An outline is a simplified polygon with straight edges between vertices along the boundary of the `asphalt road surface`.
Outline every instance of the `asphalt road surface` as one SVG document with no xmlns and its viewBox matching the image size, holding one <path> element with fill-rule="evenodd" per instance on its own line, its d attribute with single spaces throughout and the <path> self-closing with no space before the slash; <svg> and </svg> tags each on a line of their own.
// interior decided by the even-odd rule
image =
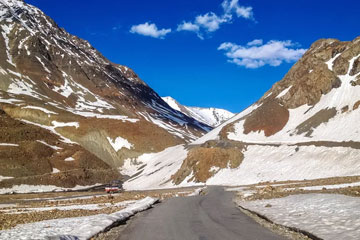
<svg viewBox="0 0 360 240">
<path fill-rule="evenodd" d="M 254 220 L 240 211 L 232 201 L 233 193 L 224 191 L 222 187 L 208 187 L 209 193 L 205 195 L 188 197 L 174 198 L 168 200 L 156 206 L 152 209 L 144 212 L 132 219 L 121 233 L 118 239 L 121 240 L 254 240 L 258 239 L 261 240 L 284 239 L 255 222 Z"/>
</svg>

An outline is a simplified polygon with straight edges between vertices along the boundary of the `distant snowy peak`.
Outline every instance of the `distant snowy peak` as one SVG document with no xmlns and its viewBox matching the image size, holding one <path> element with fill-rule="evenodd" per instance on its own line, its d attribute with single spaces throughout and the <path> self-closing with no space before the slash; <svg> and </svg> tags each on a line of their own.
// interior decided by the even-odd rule
<svg viewBox="0 0 360 240">
<path fill-rule="evenodd" d="M 186 115 L 206 124 L 210 126 L 215 127 L 219 125 L 229 119 L 233 117 L 235 114 L 224 109 L 215 108 L 211 108 L 191 107 L 182 105 L 173 98 L 169 96 L 161 98 L 171 107 L 176 110 L 181 112 Z"/>
</svg>

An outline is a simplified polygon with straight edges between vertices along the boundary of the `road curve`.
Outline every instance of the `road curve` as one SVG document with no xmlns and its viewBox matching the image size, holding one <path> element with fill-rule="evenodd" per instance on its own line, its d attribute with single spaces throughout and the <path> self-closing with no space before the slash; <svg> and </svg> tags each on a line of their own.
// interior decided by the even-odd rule
<svg viewBox="0 0 360 240">
<path fill-rule="evenodd" d="M 132 219 L 122 232 L 118 238 L 120 240 L 253 240 L 257 239 L 261 240 L 284 239 L 260 225 L 239 210 L 232 201 L 233 193 L 224 191 L 222 187 L 208 187 L 209 194 L 200 196 L 172 198 L 156 206 L 152 209 L 144 212 Z"/>
</svg>

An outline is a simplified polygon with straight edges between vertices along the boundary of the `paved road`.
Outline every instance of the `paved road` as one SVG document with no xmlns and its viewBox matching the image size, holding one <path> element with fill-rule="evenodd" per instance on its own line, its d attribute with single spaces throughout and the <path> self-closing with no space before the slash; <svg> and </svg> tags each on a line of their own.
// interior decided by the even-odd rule
<svg viewBox="0 0 360 240">
<path fill-rule="evenodd" d="M 262 240 L 285 239 L 264 228 L 239 210 L 232 201 L 233 193 L 224 191 L 222 187 L 210 187 L 208 194 L 201 196 L 197 196 L 181 198 L 172 198 L 154 207 L 153 209 L 146 211 L 132 219 L 119 236 L 118 240 L 253 240 L 257 239 Z"/>
</svg>

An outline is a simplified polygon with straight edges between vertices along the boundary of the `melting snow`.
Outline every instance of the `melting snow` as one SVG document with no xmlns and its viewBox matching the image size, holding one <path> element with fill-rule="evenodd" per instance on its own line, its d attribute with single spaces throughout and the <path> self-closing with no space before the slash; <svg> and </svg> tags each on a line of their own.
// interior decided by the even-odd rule
<svg viewBox="0 0 360 240">
<path fill-rule="evenodd" d="M 2 180 L 11 179 L 15 177 L 3 176 L 0 175 L 0 183 Z"/>
<path fill-rule="evenodd" d="M 324 63 L 327 64 L 328 68 L 328 69 L 332 71 L 333 69 L 333 62 L 342 54 L 340 53 L 337 54 L 329 60 L 326 62 Z"/>
<path fill-rule="evenodd" d="M 123 148 L 131 149 L 133 146 L 134 145 L 130 143 L 125 139 L 121 137 L 118 137 L 114 139 L 114 140 L 109 137 L 107 137 L 108 140 L 111 145 L 116 152 Z"/>
<path fill-rule="evenodd" d="M 44 141 L 38 140 L 36 140 L 36 141 L 45 145 L 55 150 L 61 150 L 62 148 L 55 146 L 49 144 Z"/>
<path fill-rule="evenodd" d="M 51 73 L 51 72 L 42 61 L 41 58 L 36 56 L 37 59 L 41 64 L 46 72 Z"/>
<path fill-rule="evenodd" d="M 0 73 L 4 75 L 8 74 L 7 73 L 4 69 L 0 67 Z"/>
<path fill-rule="evenodd" d="M 16 66 L 13 62 L 13 60 L 9 50 L 10 50 L 9 41 L 8 35 L 13 27 L 13 24 L 9 26 L 3 24 L 2 26 L 1 24 L 2 31 L 3 29 L 2 34 L 5 41 L 6 52 L 8 60 L 7 58 L 7 61 L 8 63 L 16 67 Z"/>
<path fill-rule="evenodd" d="M 77 122 L 70 122 L 64 123 L 62 122 L 52 121 L 52 125 L 53 123 L 54 128 L 61 127 L 72 127 L 79 128 L 79 123 Z"/>
<path fill-rule="evenodd" d="M 314 186 L 300 187 L 297 189 L 302 189 L 307 191 L 316 190 L 322 190 L 323 188 L 330 189 L 337 189 L 351 187 L 360 186 L 360 182 L 354 182 L 352 183 L 337 184 L 331 185 L 324 185 Z M 286 188 L 289 189 L 293 189 L 291 188 Z"/>
<path fill-rule="evenodd" d="M 44 113 L 51 114 L 58 114 L 58 113 L 48 110 L 42 107 L 34 106 L 25 106 L 21 108 L 26 109 L 33 109 L 43 111 Z"/>
<path fill-rule="evenodd" d="M 183 161 L 187 155 L 187 151 L 183 145 L 179 145 L 172 147 L 166 149 L 161 152 L 157 153 L 144 154 L 137 158 L 138 165 L 140 169 L 138 170 L 139 174 L 125 182 L 123 186 L 126 189 L 132 190 L 151 189 L 163 188 L 176 187 L 170 180 L 169 182 L 169 177 L 176 173 L 176 172 L 181 166 Z M 202 183 L 195 183 L 191 182 L 189 183 L 183 183 L 182 186 L 187 186 L 202 185 Z M 142 165 L 146 164 L 146 166 Z"/>
<path fill-rule="evenodd" d="M 136 119 L 128 118 L 128 116 L 120 115 L 109 115 L 101 114 L 90 112 L 73 111 L 69 111 L 77 115 L 78 115 L 86 117 L 94 117 L 100 119 L 110 119 L 126 121 L 134 123 L 140 120 L 138 119 Z"/>
<path fill-rule="evenodd" d="M 292 85 L 290 86 L 282 91 L 283 92 L 280 92 L 276 98 L 280 98 L 287 94 L 287 93 L 292 87 Z"/>
<path fill-rule="evenodd" d="M 15 147 L 20 146 L 18 144 L 8 143 L 0 143 L 0 146 L 10 146 Z"/>
<path fill-rule="evenodd" d="M 12 79 L 12 83 L 9 86 L 7 91 L 8 93 L 12 93 L 18 95 L 26 95 L 34 98 L 41 99 L 36 91 L 33 90 L 33 85 L 28 83 L 29 82 L 24 81 L 24 79 L 21 80 L 17 79 Z"/>
<path fill-rule="evenodd" d="M 119 167 L 120 172 L 122 175 L 133 176 L 138 170 L 138 168 L 143 164 L 138 163 L 136 158 L 131 159 L 129 158 L 127 159 L 125 159 L 124 162 L 123 166 L 120 169 Z"/>
<path fill-rule="evenodd" d="M 303 194 L 299 195 L 294 195 L 282 198 L 244 202 L 239 203 L 241 206 L 264 215 L 276 223 L 301 229 L 314 234 L 318 237 L 325 239 L 342 239 L 355 240 L 359 239 L 360 233 L 360 198 L 334 194 Z M 268 203 L 272 207 L 265 207 Z"/>
<path fill-rule="evenodd" d="M 97 184 L 86 186 L 80 186 L 78 185 L 73 188 L 65 188 L 59 187 L 52 185 L 32 185 L 22 184 L 20 185 L 15 185 L 10 188 L 0 188 L 0 194 L 19 193 L 32 193 L 51 192 L 59 192 L 71 190 L 82 190 L 94 187 L 101 185 L 102 184 Z"/>
<path fill-rule="evenodd" d="M 72 161 L 76 160 L 72 157 L 67 157 L 69 158 L 64 159 L 64 161 Z"/>
<path fill-rule="evenodd" d="M 55 239 L 77 239 L 82 240 L 89 239 L 96 234 L 104 230 L 115 222 L 125 220 L 138 212 L 145 210 L 149 208 L 158 201 L 158 199 L 148 197 L 137 201 L 125 208 L 117 212 L 110 214 L 101 214 L 89 216 L 72 218 L 55 219 L 27 224 L 19 225 L 12 229 L 0 231 L 0 238 L 11 240 L 26 239 L 34 239 L 34 235 L 38 239 L 49 239 L 47 238 Z"/>
<path fill-rule="evenodd" d="M 55 129 L 56 127 L 52 126 L 48 126 L 32 122 L 27 120 L 21 119 L 22 122 L 26 122 L 25 123 L 34 125 L 48 130 L 55 134 L 61 138 L 61 141 L 65 142 L 63 143 L 73 144 L 77 144 L 77 143 L 72 141 L 69 139 L 64 137 L 58 133 L 57 133 Z"/>
<path fill-rule="evenodd" d="M 76 205 L 62 206 L 49 207 L 29 208 L 16 208 L 0 210 L 0 212 L 2 212 L 8 214 L 19 214 L 33 212 L 39 212 L 57 210 L 61 211 L 82 210 L 98 210 L 110 207 L 120 207 L 128 205 L 133 203 L 137 201 L 130 200 L 129 201 L 125 201 L 112 204 L 112 203 L 91 204 Z M 76 198 L 79 199 L 84 199 L 84 197 L 82 198 Z M 90 197 L 86 197 L 88 198 L 92 198 L 92 196 Z M 74 198 L 70 199 L 68 200 L 73 200 Z M 43 200 L 45 199 L 40 199 Z"/>
<path fill-rule="evenodd" d="M 0 103 L 4 103 L 13 104 L 20 103 L 23 101 L 16 99 L 1 99 L 0 97 Z"/>
</svg>

